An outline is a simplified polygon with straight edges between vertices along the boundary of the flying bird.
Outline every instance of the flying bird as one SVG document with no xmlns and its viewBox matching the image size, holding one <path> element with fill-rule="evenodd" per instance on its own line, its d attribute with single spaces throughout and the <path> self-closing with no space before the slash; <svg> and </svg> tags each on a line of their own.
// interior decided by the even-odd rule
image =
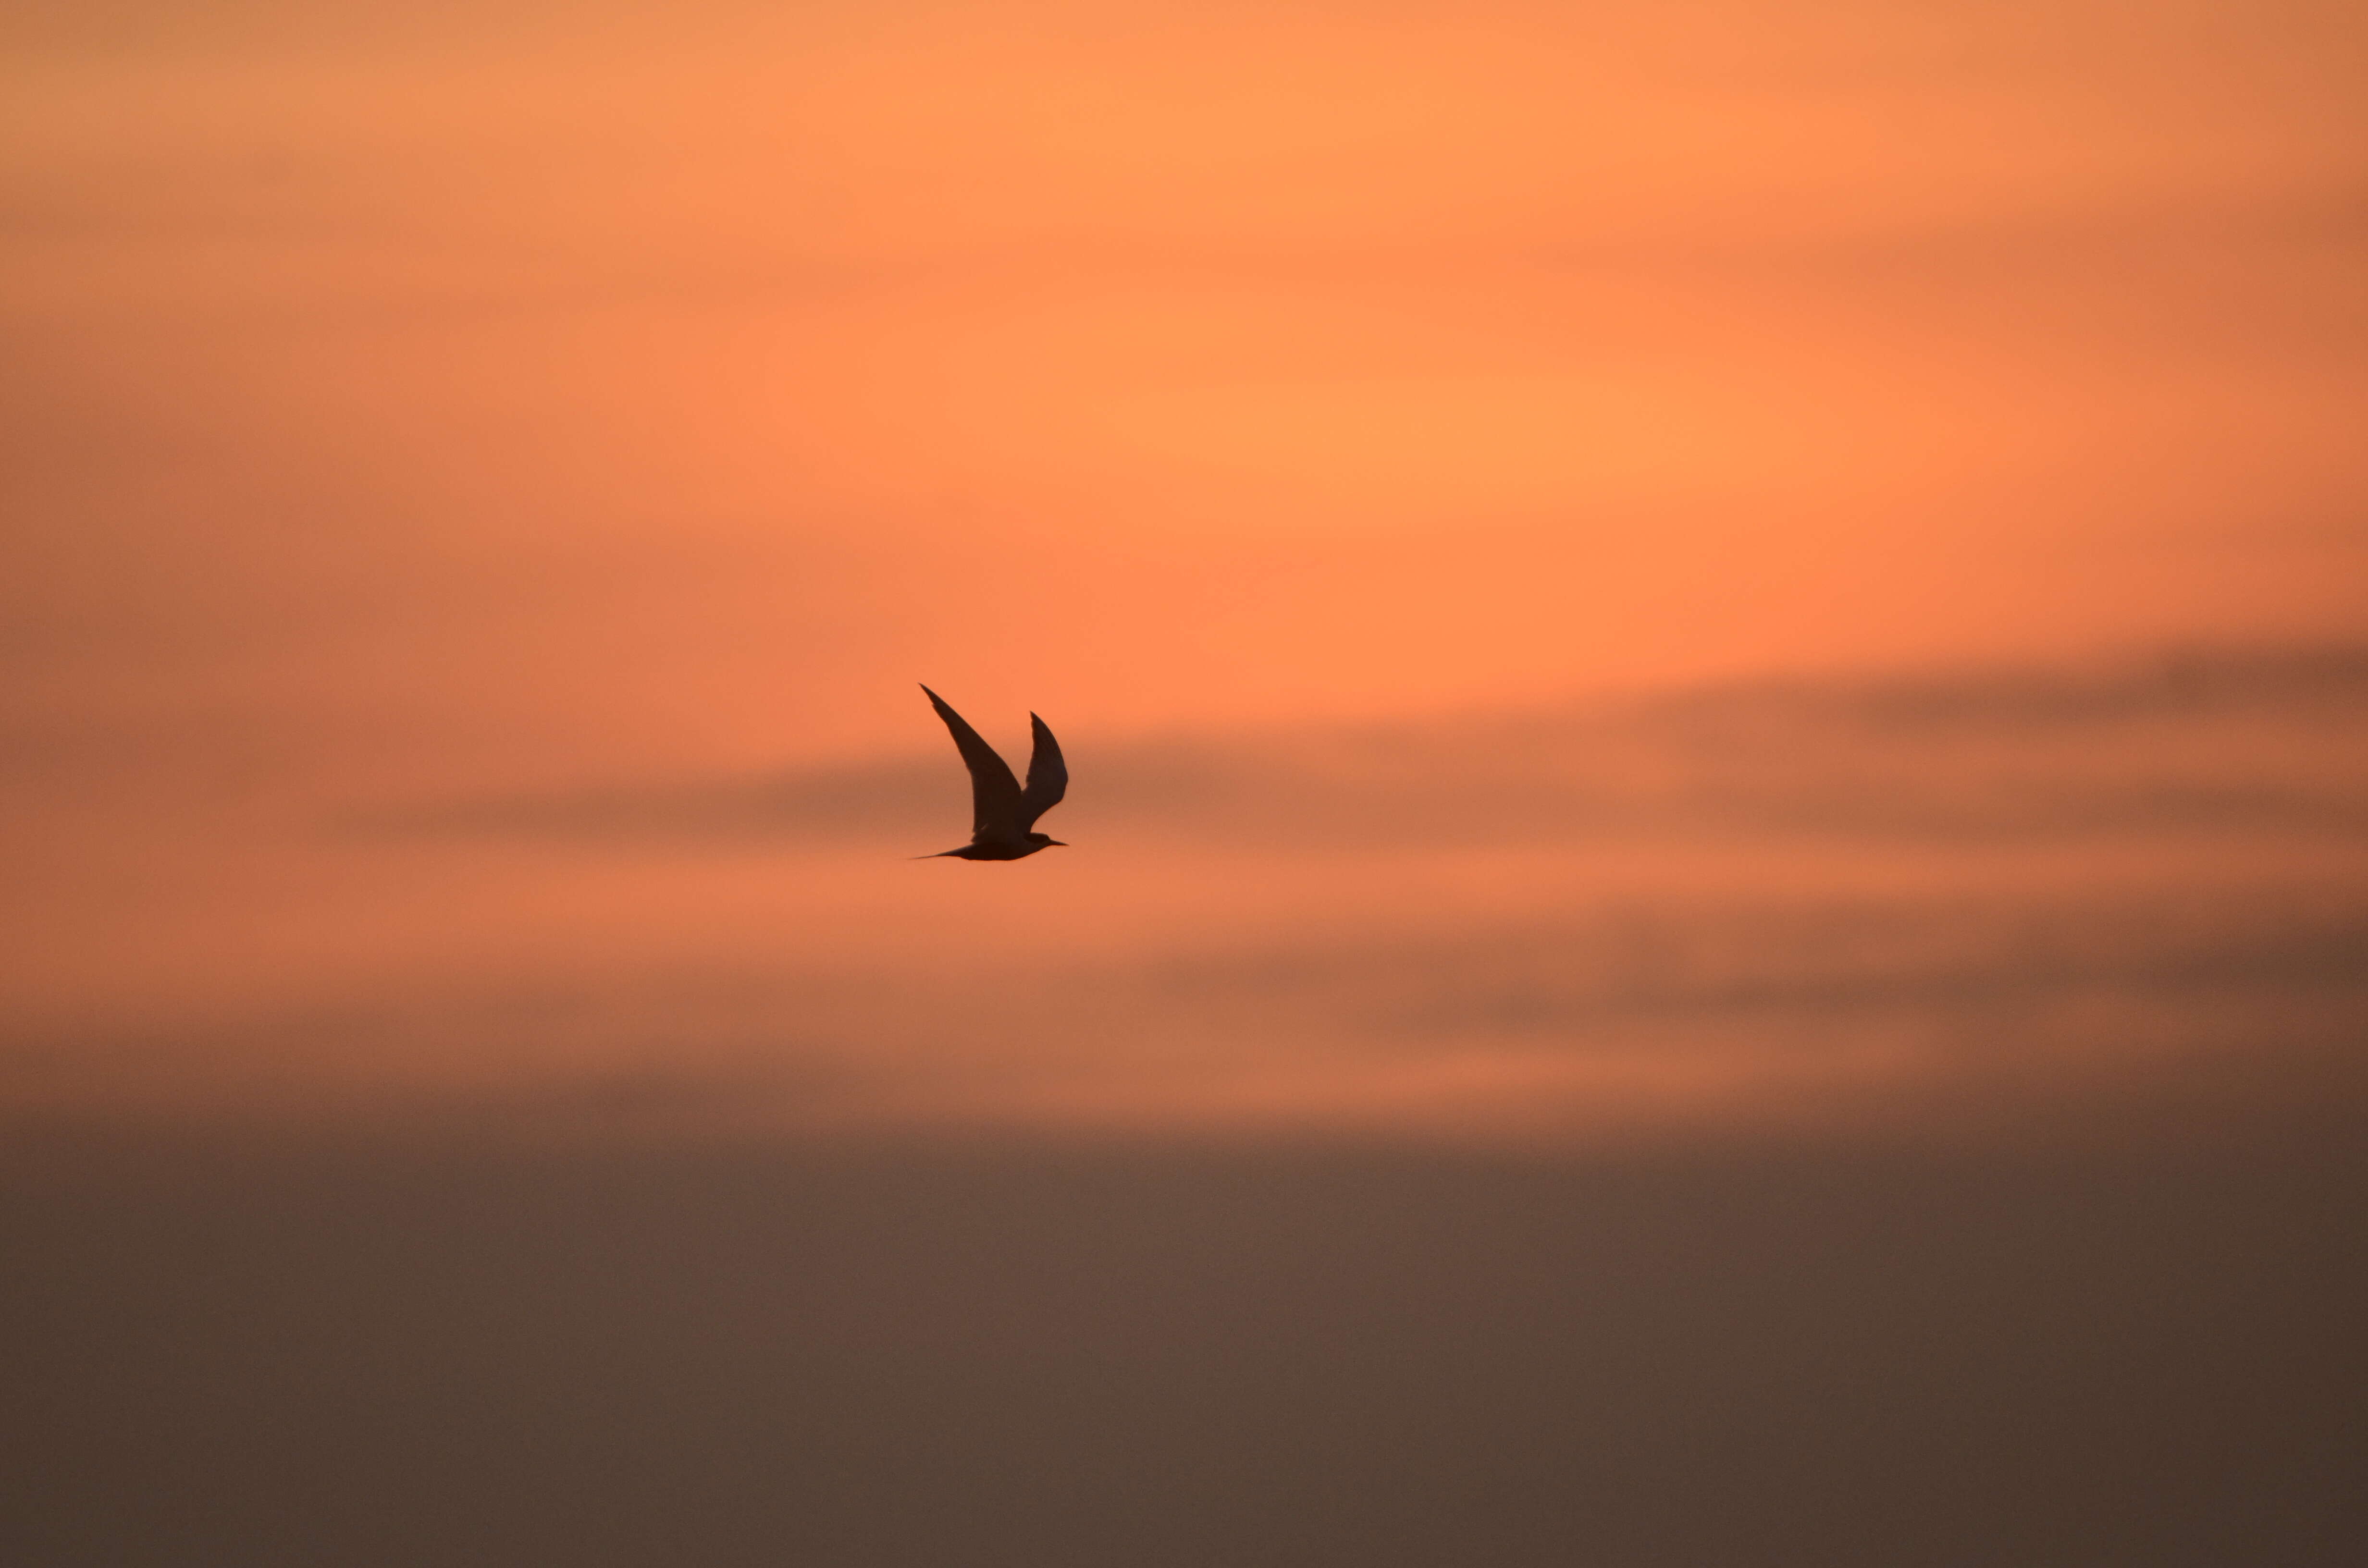
<svg viewBox="0 0 2368 1568">
<path fill-rule="evenodd" d="M 972 778 L 973 805 L 973 830 L 971 844 L 926 858 L 957 858 L 973 860 L 1015 860 L 1048 846 L 1067 846 L 1032 829 L 1036 821 L 1063 800 L 1069 778 L 1059 744 L 1042 720 L 1031 712 L 1033 748 L 1024 790 L 1008 765 L 951 706 L 923 684 L 922 688 L 949 729 Z"/>
</svg>

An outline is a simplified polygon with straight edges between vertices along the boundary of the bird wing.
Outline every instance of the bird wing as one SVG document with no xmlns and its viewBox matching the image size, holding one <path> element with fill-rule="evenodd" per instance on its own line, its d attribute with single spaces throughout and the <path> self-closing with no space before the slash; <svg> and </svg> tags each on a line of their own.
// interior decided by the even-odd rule
<svg viewBox="0 0 2368 1568">
<path fill-rule="evenodd" d="M 1026 832 L 1021 789 L 1008 765 L 951 706 L 923 684 L 922 688 L 950 731 L 972 778 L 973 802 L 973 839 L 1017 839 Z"/>
<path fill-rule="evenodd" d="M 1033 746 L 1022 803 L 1020 824 L 1023 830 L 1031 829 L 1036 820 L 1064 799 L 1068 782 L 1068 774 L 1060 745 L 1042 719 L 1030 712 Z"/>
</svg>

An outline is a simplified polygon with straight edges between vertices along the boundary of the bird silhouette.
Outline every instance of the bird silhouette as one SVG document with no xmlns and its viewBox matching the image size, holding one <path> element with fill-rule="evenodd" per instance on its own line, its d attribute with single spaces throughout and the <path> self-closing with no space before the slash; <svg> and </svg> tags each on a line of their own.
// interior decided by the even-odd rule
<svg viewBox="0 0 2368 1568">
<path fill-rule="evenodd" d="M 973 860 L 1015 860 L 1048 846 L 1067 846 L 1033 829 L 1034 822 L 1064 799 L 1069 778 L 1059 744 L 1043 721 L 1031 712 L 1033 747 L 1024 790 L 1006 763 L 950 705 L 924 684 L 921 687 L 950 731 L 972 778 L 974 823 L 970 845 L 920 858 L 951 857 Z"/>
</svg>

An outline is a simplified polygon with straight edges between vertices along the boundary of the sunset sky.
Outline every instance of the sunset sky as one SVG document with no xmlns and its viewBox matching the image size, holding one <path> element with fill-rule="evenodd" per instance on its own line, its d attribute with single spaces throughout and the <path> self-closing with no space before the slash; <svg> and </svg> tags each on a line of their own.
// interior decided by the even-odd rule
<svg viewBox="0 0 2368 1568">
<path fill-rule="evenodd" d="M 1105 756 L 1163 742 L 1240 751 L 1294 727 L 1438 723 L 1702 686 L 2061 666 L 2076 683 L 2171 648 L 2325 644 L 2356 631 L 2368 579 L 2365 28 L 2351 6 L 1689 6 L 540 7 L 62 6 L 16 9 L 7 27 L 0 303 L 7 321 L 8 687 L 24 965 L 7 987 L 45 1074 L 102 1092 L 125 1032 L 186 1066 L 289 1032 L 460 988 L 575 994 L 595 977 L 789 966 L 780 1030 L 832 1017 L 836 1051 L 876 1057 L 909 1029 L 813 977 L 1002 965 L 1025 929 L 1041 964 L 1404 922 L 1435 933 L 1622 895 L 1694 897 L 1689 857 L 1804 897 L 1861 878 L 1855 854 L 1634 843 L 1469 862 L 1429 836 L 1495 802 L 1433 796 L 1377 858 L 1311 869 L 1281 841 L 1230 846 L 1222 814 L 1159 853 L 1088 846 L 1066 870 L 908 869 L 882 856 L 959 833 L 961 780 L 912 683 L 928 678 L 1006 742 L 1032 707 L 1069 739 L 1086 826 Z M 946 780 L 916 843 L 685 852 L 357 829 L 485 801 L 672 789 L 926 755 Z M 480 1019 L 457 1058 L 614 1066 L 598 1027 L 528 1048 Z M 2271 772 L 2351 778 L 2350 722 L 2306 721 Z M 2349 842 L 2234 852 L 2240 866 L 2353 864 Z M 405 1080 L 438 1056 L 345 1043 L 321 1051 Z M 1929 893 L 1997 862 L 1881 871 Z M 2094 881 L 2051 844 L 2021 848 L 2035 878 Z M 1063 1021 L 1080 1051 L 1143 1023 Z M 1329 1068 L 1304 1067 L 1288 1096 L 1324 1100 Z"/>
<path fill-rule="evenodd" d="M 11 0 L 0 43 L 0 1325 L 1 1559 L 32 1568 L 2347 1568 L 2368 1558 L 2357 1470 L 2368 1119 L 2368 7 L 2328 0 L 1195 1 Z M 1019 760 L 1034 710 L 1065 744 L 1073 793 L 1042 825 L 1070 845 L 1012 865 L 914 859 L 962 841 L 966 785 L 922 680 Z"/>
</svg>

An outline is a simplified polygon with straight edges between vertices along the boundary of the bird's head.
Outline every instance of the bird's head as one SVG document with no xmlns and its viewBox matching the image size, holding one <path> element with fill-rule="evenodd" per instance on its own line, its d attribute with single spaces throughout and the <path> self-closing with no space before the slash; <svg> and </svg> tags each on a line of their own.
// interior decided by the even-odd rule
<svg viewBox="0 0 2368 1568">
<path fill-rule="evenodd" d="M 1054 840 L 1041 833 L 1031 833 L 1029 836 L 1036 847 L 1069 846 L 1062 841 Z"/>
</svg>

